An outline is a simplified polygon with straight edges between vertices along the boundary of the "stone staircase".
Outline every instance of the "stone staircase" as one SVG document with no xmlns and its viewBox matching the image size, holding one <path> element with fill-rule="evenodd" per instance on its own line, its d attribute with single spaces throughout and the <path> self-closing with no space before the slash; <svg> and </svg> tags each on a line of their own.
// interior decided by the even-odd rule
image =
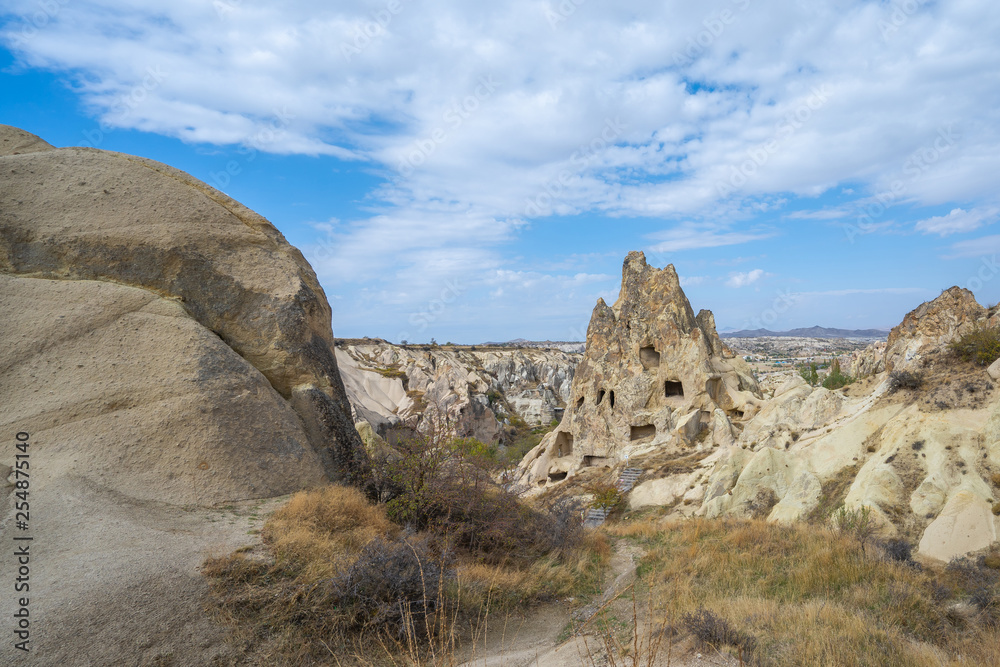
<svg viewBox="0 0 1000 667">
<path fill-rule="evenodd" d="M 637 481 L 645 470 L 638 468 L 626 468 L 621 474 L 615 484 L 616 487 L 623 496 L 631 491 Z M 583 524 L 583 528 L 595 528 L 603 524 L 609 512 L 605 509 L 590 508 L 585 516 Z"/>
</svg>

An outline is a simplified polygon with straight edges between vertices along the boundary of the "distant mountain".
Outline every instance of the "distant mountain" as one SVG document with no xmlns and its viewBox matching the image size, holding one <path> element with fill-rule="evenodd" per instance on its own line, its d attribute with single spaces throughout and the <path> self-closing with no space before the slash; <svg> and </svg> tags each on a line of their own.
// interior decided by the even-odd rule
<svg viewBox="0 0 1000 667">
<path fill-rule="evenodd" d="M 720 338 L 745 338 L 776 337 L 789 338 L 793 337 L 830 339 L 841 338 L 864 338 L 887 339 L 890 330 L 871 329 L 851 330 L 814 326 L 807 328 L 800 328 L 781 332 L 777 332 L 764 329 L 733 331 L 720 333 Z"/>
</svg>

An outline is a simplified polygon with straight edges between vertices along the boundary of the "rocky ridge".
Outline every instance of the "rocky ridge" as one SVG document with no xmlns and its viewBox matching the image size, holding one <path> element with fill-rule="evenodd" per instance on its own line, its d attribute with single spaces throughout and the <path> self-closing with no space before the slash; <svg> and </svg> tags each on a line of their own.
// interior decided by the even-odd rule
<svg viewBox="0 0 1000 667">
<path fill-rule="evenodd" d="M 474 437 L 484 442 L 503 442 L 513 413 L 529 425 L 547 425 L 561 416 L 580 356 L 554 349 L 518 348 L 469 348 L 426 346 L 398 346 L 382 341 L 340 343 L 336 352 L 356 421 L 367 421 L 381 433 L 402 423 L 426 427 L 432 423 L 459 437 Z"/>
</svg>

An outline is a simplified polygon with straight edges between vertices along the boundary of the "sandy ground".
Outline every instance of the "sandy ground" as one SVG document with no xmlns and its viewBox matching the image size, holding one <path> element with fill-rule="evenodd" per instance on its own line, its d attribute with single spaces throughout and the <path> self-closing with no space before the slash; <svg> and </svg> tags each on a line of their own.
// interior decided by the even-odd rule
<svg viewBox="0 0 1000 667">
<path fill-rule="evenodd" d="M 86 479 L 66 474 L 32 488 L 30 560 L 30 654 L 17 651 L 10 640 L 15 601 L 7 591 L 17 575 L 14 559 L 5 556 L 0 563 L 0 577 L 5 593 L 0 599 L 0 665 L 58 666 L 62 667 L 102 665 L 128 666 L 153 665 L 182 667 L 212 664 L 229 654 L 223 631 L 207 615 L 208 585 L 198 569 L 207 556 L 227 553 L 257 540 L 252 532 L 262 524 L 264 515 L 281 500 L 253 501 L 218 509 L 190 508 L 134 500 L 97 486 Z M 0 523 L 4 552 L 11 552 L 16 526 L 9 511 Z"/>
</svg>

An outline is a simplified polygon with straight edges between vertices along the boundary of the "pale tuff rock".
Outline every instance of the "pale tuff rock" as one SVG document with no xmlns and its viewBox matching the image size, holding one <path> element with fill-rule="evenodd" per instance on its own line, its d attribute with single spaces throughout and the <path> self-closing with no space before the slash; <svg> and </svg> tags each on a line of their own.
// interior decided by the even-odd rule
<svg viewBox="0 0 1000 667">
<path fill-rule="evenodd" d="M 187 174 L 143 158 L 82 148 L 57 149 L 22 131 L 0 125 L 0 370 L 0 430 L 30 433 L 31 534 L 43 548 L 31 553 L 31 571 L 46 593 L 32 597 L 31 618 L 44 619 L 44 640 L 32 643 L 31 665 L 228 663 L 224 632 L 205 613 L 208 583 L 198 568 L 206 558 L 243 548 L 260 527 L 246 515 L 269 511 L 266 499 L 351 476 L 365 458 L 334 358 L 329 306 L 309 265 L 268 221 Z M 6 503 L 0 531 L 7 536 L 15 523 L 13 503 Z M 14 581 L 16 561 L 0 558 L 0 580 Z M 16 449 L 0 450 L 0 471 L 12 468 Z M 16 601 L 0 595 L 0 615 L 11 619 Z"/>
<path fill-rule="evenodd" d="M 123 154 L 83 148 L 53 148 L 15 128 L 0 126 L 0 145 L 8 154 L 0 157 L 4 177 L 0 182 L 0 273 L 63 280 L 97 280 L 140 288 L 177 301 L 187 316 L 220 337 L 227 346 L 259 371 L 300 416 L 310 443 L 332 478 L 351 477 L 361 464 L 361 443 L 354 428 L 334 355 L 329 306 L 312 269 L 269 221 L 187 174 L 157 162 Z"/>
<path fill-rule="evenodd" d="M 579 355 L 554 350 L 534 349 L 458 349 L 434 347 L 398 346 L 381 341 L 373 341 L 369 344 L 346 344 L 338 348 L 337 353 L 349 398 L 358 417 L 366 419 L 380 432 L 404 422 L 422 429 L 433 427 L 459 437 L 474 437 L 485 442 L 501 441 L 510 420 L 503 399 L 529 425 L 547 425 L 560 414 L 568 396 Z"/>
<path fill-rule="evenodd" d="M 844 506 L 851 511 L 869 507 L 885 535 L 901 532 L 910 539 L 920 538 L 919 553 L 925 557 L 945 560 L 995 544 L 1000 520 L 989 512 L 1000 493 L 989 481 L 1000 469 L 1000 405 L 994 397 L 985 409 L 934 409 L 929 400 L 894 400 L 883 378 L 867 397 L 847 398 L 841 393 L 812 388 L 799 378 L 789 380 L 745 427 L 739 438 L 740 448 L 727 450 L 707 475 L 705 502 L 700 512 L 708 516 L 747 516 L 762 491 L 772 492 L 777 502 L 768 514 L 770 521 L 794 521 L 806 517 L 820 504 L 823 484 L 849 474 Z M 879 348 L 871 347 L 855 362 L 853 368 L 921 370 L 923 360 L 975 326 L 988 326 L 987 314 L 964 289 L 953 288 L 911 312 L 890 337 L 881 367 L 875 360 Z"/>
<path fill-rule="evenodd" d="M 712 314 L 704 310 L 696 316 L 682 290 L 673 266 L 661 270 L 647 265 L 643 253 L 633 252 L 625 259 L 620 297 L 611 308 L 599 299 L 588 329 L 586 351 L 574 378 L 568 404 L 560 426 L 527 455 L 521 465 L 524 483 L 536 490 L 566 479 L 585 467 L 616 465 L 623 457 L 668 447 L 705 446 L 727 443 L 734 438 L 732 420 L 741 421 L 755 414 L 761 401 L 758 387 L 748 366 L 728 350 L 718 336 Z"/>
<path fill-rule="evenodd" d="M 0 310 L 5 316 L 0 332 L 0 395 L 4 396 L 0 427 L 10 434 L 25 429 L 46 446 L 35 453 L 32 476 L 38 486 L 67 473 L 82 478 L 130 498 L 180 504 L 209 505 L 226 501 L 276 496 L 320 483 L 324 478 L 319 458 L 310 446 L 300 419 L 261 373 L 188 315 L 179 303 L 143 290 L 105 282 L 40 279 L 0 275 Z"/>
<path fill-rule="evenodd" d="M 885 365 L 886 341 L 878 341 L 868 346 L 865 350 L 852 353 L 849 374 L 856 378 L 863 378 L 881 373 L 885 371 Z"/>
</svg>

